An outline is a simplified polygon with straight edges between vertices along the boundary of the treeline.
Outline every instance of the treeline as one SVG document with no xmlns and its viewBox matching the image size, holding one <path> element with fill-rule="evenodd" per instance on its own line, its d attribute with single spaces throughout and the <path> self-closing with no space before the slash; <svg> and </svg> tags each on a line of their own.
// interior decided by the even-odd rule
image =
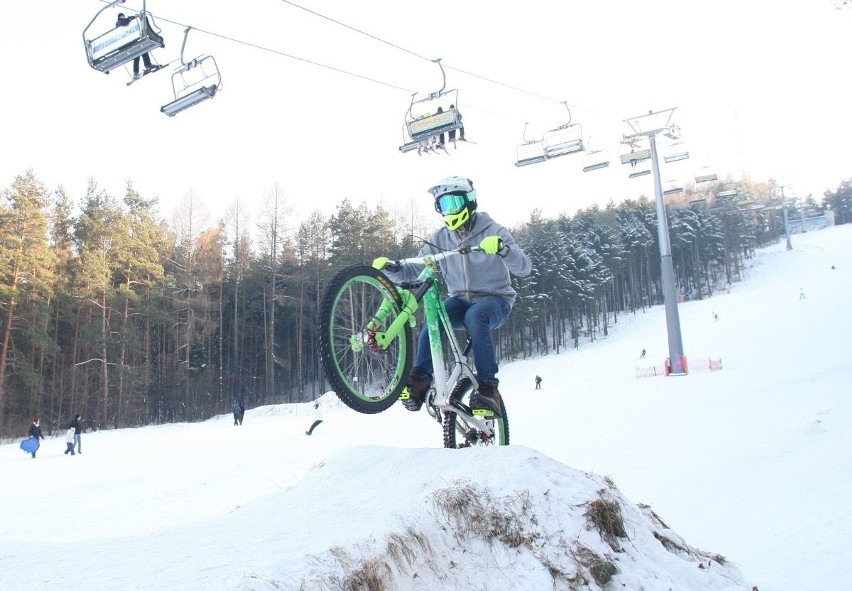
<svg viewBox="0 0 852 591">
<path fill-rule="evenodd" d="M 311 400 L 326 390 L 315 344 L 314 316 L 326 280 L 341 267 L 385 255 L 395 259 L 412 255 L 438 222 L 434 215 L 341 202 L 331 216 L 316 212 L 298 224 L 291 218 L 285 196 L 275 186 L 265 195 L 261 215 L 251 222 L 238 201 L 217 224 L 208 223 L 199 199 L 189 193 L 169 221 L 160 218 L 155 201 L 143 198 L 129 183 L 121 200 L 105 192 L 91 180 L 85 194 L 75 200 L 61 187 L 49 192 L 31 170 L 13 180 L 0 199 L 0 437 L 19 436 L 36 414 L 49 429 L 60 426 L 79 411 L 95 429 L 203 419 L 228 411 L 236 398 L 250 408 L 262 404 Z M 620 315 L 662 303 L 655 201 L 645 198 L 547 220 L 537 211 L 512 232 L 534 262 L 532 275 L 516 280 L 519 297 L 513 314 L 496 335 L 500 357 L 510 359 L 557 351 L 606 334 Z M 736 197 L 718 198 L 719 185 L 669 201 L 668 222 L 678 289 L 684 298 L 708 298 L 719 285 L 739 280 L 743 262 L 759 247 L 785 235 L 780 209 L 743 207 L 744 203 L 771 203 L 774 186 L 728 181 L 724 188 L 737 190 Z M 814 209 L 846 199 L 845 221 L 850 221 L 848 181 Z"/>
</svg>

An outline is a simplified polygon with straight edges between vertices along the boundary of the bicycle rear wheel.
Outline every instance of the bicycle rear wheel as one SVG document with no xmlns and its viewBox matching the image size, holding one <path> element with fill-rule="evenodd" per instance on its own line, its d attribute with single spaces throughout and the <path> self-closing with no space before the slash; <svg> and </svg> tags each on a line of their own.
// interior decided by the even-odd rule
<svg viewBox="0 0 852 591">
<path fill-rule="evenodd" d="M 317 318 L 320 356 L 329 382 L 337 395 L 347 406 L 361 413 L 372 414 L 384 411 L 396 401 L 404 385 L 412 364 L 412 328 L 407 322 L 394 340 L 382 347 L 376 342 L 375 335 L 385 331 L 402 311 L 402 299 L 394 284 L 381 272 L 369 266 L 359 264 L 342 269 L 330 281 L 325 290 Z M 387 316 L 377 319 L 377 313 L 386 301 Z"/>
<path fill-rule="evenodd" d="M 444 411 L 443 423 L 444 447 L 454 449 L 476 446 L 509 445 L 509 424 L 505 406 L 501 397 L 500 402 L 500 411 L 501 417 L 485 421 L 481 419 L 468 419 L 464 414 L 451 411 Z M 467 410 L 469 397 L 474 389 L 470 379 L 463 379 L 457 384 L 451 395 L 451 399 L 460 401 L 460 405 Z"/>
</svg>

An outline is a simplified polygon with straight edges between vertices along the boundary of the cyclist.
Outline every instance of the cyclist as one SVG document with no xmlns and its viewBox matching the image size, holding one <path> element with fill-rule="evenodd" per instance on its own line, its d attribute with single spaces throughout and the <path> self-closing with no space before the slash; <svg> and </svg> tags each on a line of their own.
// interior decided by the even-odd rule
<svg viewBox="0 0 852 591">
<path fill-rule="evenodd" d="M 526 276 L 531 272 L 531 262 L 507 229 L 494 221 L 487 213 L 477 211 L 477 196 L 471 179 L 453 175 L 427 190 L 433 196 L 435 209 L 443 216 L 444 225 L 428 238 L 418 255 L 423 256 L 466 247 L 480 246 L 482 250 L 440 261 L 449 296 L 444 302 L 453 328 L 466 330 L 471 339 L 479 389 L 471 395 L 470 404 L 473 414 L 485 417 L 500 416 L 500 400 L 497 357 L 491 331 L 502 325 L 510 313 L 516 297 L 509 275 Z M 427 328 L 424 322 L 420 332 L 416 356 L 407 384 L 399 396 L 407 410 L 420 411 L 432 381 L 433 369 Z M 396 282 L 415 280 L 422 269 L 422 265 L 407 264 L 398 269 L 386 269 L 386 274 Z M 380 256 L 372 265 L 382 270 L 390 260 Z"/>
</svg>

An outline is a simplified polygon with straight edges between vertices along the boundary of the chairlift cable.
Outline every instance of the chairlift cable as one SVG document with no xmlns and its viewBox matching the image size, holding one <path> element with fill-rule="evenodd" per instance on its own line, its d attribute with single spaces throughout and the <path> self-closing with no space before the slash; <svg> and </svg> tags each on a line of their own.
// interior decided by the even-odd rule
<svg viewBox="0 0 852 591">
<path fill-rule="evenodd" d="M 191 27 L 195 31 L 215 37 L 220 39 L 302 62 L 306 64 L 322 68 L 404 92 L 410 95 L 417 92 L 382 80 L 381 80 L 304 58 L 265 46 L 197 27 Z M 429 58 L 346 24 L 296 4 L 289 0 L 281 0 L 284 2 L 366 36 L 394 48 L 424 60 L 434 63 L 434 59 Z M 448 68 L 469 76 L 550 102 L 562 104 L 566 102 L 542 95 L 452 66 L 444 65 Z M 514 119 L 494 112 L 467 104 L 466 108 L 500 117 Z M 189 27 L 189 25 L 158 15 L 159 20 L 184 28 Z M 592 112 L 593 110 L 580 107 L 575 108 Z M 105 4 L 110 4 L 110 0 L 99 0 Z M 170 65 L 179 60 L 173 60 L 164 65 Z M 151 11 L 145 11 L 152 15 Z"/>
<path fill-rule="evenodd" d="M 281 0 L 284 2 L 294 7 L 305 11 L 324 19 L 363 35 L 394 48 L 409 54 L 427 61 L 435 61 L 431 59 L 415 52 L 371 34 L 322 14 L 297 4 L 289 0 Z"/>
<path fill-rule="evenodd" d="M 411 94 L 413 91 L 396 85 L 346 70 L 314 61 L 250 42 L 217 33 L 204 29 L 192 27 L 193 30 L 228 41 L 295 60 L 311 65 L 323 68 L 388 87 Z M 161 16 L 157 19 L 185 28 L 191 26 Z M 109 4 L 109 0 L 100 0 L 102 3 Z M 169 64 L 173 63 L 178 60 L 172 60 Z M 149 10 L 147 14 L 151 14 Z"/>
<path fill-rule="evenodd" d="M 213 32 L 203 29 L 193 27 L 194 30 L 203 33 L 228 41 L 264 51 L 299 61 L 311 65 L 320 67 L 329 70 L 385 86 L 408 93 L 412 92 L 411 90 L 386 82 L 339 68 L 290 54 L 274 49 L 246 41 Z M 160 17 L 164 21 L 181 26 L 187 26 L 176 22 Z"/>
<path fill-rule="evenodd" d="M 358 33 L 384 44 L 419 58 L 427 61 L 434 62 L 434 60 L 419 54 L 413 51 L 347 24 L 297 4 L 291 0 L 281 0 L 283 2 Z M 526 90 L 516 86 L 498 81 L 466 70 L 445 64 L 445 67 L 466 75 L 500 86 L 550 102 L 562 104 L 566 104 L 564 100 L 559 100 Z M 574 105 L 570 105 L 581 110 L 593 112 L 593 110 Z"/>
</svg>

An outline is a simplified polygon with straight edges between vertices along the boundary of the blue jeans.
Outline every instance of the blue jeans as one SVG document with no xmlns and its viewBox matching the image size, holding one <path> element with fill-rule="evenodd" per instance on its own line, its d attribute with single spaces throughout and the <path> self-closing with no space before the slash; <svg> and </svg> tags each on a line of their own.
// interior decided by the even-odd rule
<svg viewBox="0 0 852 591">
<path fill-rule="evenodd" d="M 471 339 L 478 382 L 489 382 L 497 385 L 499 381 L 496 377 L 498 366 L 495 347 L 490 331 L 502 325 L 511 312 L 511 307 L 504 299 L 497 296 L 488 296 L 472 304 L 458 297 L 450 297 L 444 301 L 452 327 L 457 330 L 466 330 Z M 418 346 L 414 365 L 432 376 L 433 367 L 427 327 L 424 321 L 419 335 Z"/>
<path fill-rule="evenodd" d="M 75 433 L 74 436 L 74 441 L 76 446 L 77 452 L 81 453 L 81 433 Z"/>
</svg>

